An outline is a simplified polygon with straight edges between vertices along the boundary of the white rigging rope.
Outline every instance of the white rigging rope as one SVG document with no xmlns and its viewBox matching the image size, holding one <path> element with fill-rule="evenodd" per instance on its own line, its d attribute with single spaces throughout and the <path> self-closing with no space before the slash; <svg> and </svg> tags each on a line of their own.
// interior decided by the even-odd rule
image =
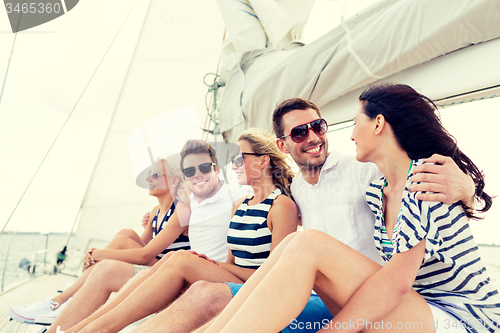
<svg viewBox="0 0 500 333">
<path fill-rule="evenodd" d="M 3 82 L 2 87 L 0 94 L 0 106 L 1 104 L 1 103 L 5 86 L 9 70 L 13 52 L 17 37 L 18 33 L 16 31 L 14 38 L 10 54 L 8 62 L 6 69 L 6 71 Z"/>
</svg>

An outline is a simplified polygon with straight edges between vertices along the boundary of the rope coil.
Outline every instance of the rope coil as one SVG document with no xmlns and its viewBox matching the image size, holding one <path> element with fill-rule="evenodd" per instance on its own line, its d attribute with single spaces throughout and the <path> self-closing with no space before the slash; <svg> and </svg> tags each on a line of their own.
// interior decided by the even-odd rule
<svg viewBox="0 0 500 333">
<path fill-rule="evenodd" d="M 214 123 L 212 131 L 208 128 L 202 128 L 203 131 L 209 133 L 213 135 L 217 135 L 221 133 L 220 131 L 219 122 L 217 115 L 218 110 L 217 105 L 217 97 L 218 89 L 225 86 L 225 82 L 221 80 L 220 75 L 213 73 L 207 73 L 203 79 L 204 84 L 208 87 L 208 90 L 205 97 L 205 106 L 207 111 L 207 115 L 211 122 L 205 127 L 210 127 L 210 123 Z M 211 75 L 213 75 L 214 79 L 212 84 L 206 83 L 206 78 Z M 212 99 L 210 104 L 209 100 L 210 96 Z"/>
</svg>

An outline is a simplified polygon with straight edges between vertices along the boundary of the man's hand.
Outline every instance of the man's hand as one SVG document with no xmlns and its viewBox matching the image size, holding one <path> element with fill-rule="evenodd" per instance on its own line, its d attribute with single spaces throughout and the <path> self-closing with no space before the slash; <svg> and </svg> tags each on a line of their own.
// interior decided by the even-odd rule
<svg viewBox="0 0 500 333">
<path fill-rule="evenodd" d="M 415 167 L 413 171 L 414 175 L 409 179 L 413 184 L 408 188 L 412 192 L 420 192 L 425 191 L 428 193 L 417 193 L 417 199 L 425 201 L 435 201 L 442 202 L 446 204 L 450 204 L 461 201 L 473 209 L 474 205 L 475 186 L 473 180 L 458 167 L 452 158 L 435 154 L 424 161 L 427 163 Z M 420 184 L 415 183 L 420 182 Z"/>
<path fill-rule="evenodd" d="M 200 254 L 193 250 L 190 250 L 189 252 L 201 258 L 218 265 L 218 264 L 215 260 L 211 259 L 204 254 Z"/>
</svg>

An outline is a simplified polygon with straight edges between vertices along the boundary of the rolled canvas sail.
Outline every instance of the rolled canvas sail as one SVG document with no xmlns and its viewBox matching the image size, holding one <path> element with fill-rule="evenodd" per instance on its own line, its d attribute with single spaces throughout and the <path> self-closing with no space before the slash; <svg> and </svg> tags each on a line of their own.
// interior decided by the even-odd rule
<svg viewBox="0 0 500 333">
<path fill-rule="evenodd" d="M 498 21 L 500 14 L 500 2 L 494 0 L 420 1 L 386 0 L 373 5 L 329 32 L 311 44 L 289 50 L 271 49 L 256 50 L 243 54 L 239 63 L 231 72 L 221 105 L 221 127 L 229 141 L 234 140 L 243 127 L 261 127 L 270 129 L 270 116 L 277 103 L 291 97 L 307 98 L 322 107 L 346 93 L 411 67 L 473 44 L 489 41 L 500 36 Z"/>
</svg>

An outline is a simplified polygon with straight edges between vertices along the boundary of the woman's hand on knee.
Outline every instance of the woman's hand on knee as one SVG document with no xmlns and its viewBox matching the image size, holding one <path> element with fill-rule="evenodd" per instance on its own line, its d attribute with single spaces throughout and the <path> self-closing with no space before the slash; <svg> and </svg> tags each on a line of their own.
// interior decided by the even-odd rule
<svg viewBox="0 0 500 333">
<path fill-rule="evenodd" d="M 95 260 L 92 255 L 92 254 L 95 249 L 96 248 L 92 248 L 88 250 L 87 250 L 83 259 L 83 265 L 82 272 L 83 272 L 88 268 L 97 262 Z"/>
</svg>

